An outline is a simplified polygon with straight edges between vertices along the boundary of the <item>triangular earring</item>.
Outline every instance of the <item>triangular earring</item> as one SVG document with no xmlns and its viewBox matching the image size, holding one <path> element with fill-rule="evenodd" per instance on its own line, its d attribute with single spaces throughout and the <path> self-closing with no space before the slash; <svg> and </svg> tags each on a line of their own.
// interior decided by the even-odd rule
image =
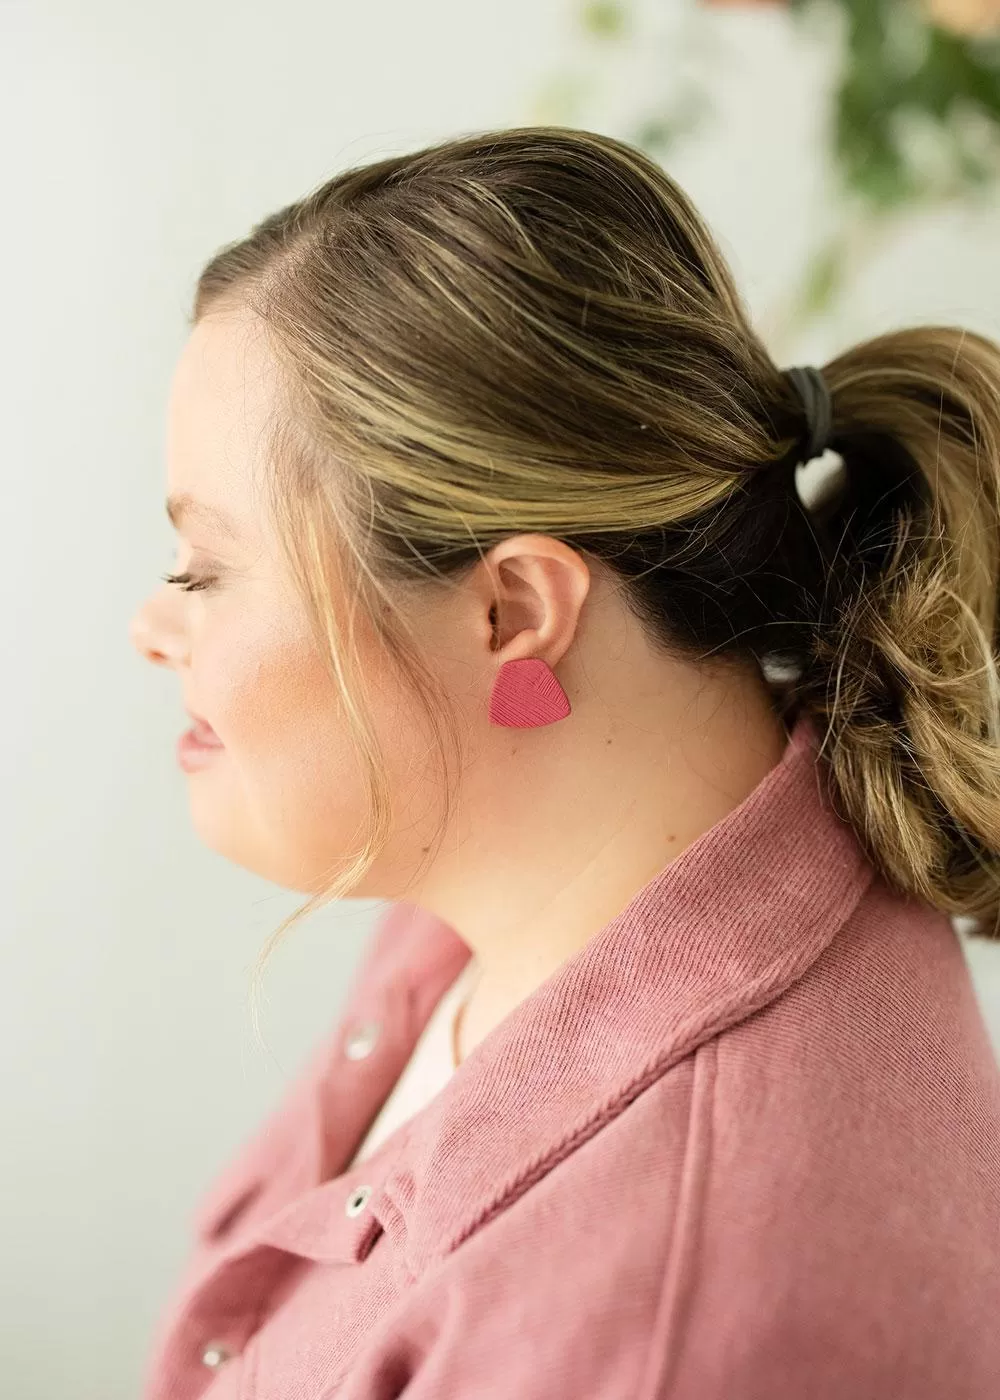
<svg viewBox="0 0 1000 1400">
<path fill-rule="evenodd" d="M 490 699 L 489 716 L 491 723 L 511 727 L 535 727 L 555 722 L 569 715 L 571 710 L 568 698 L 559 681 L 547 663 L 539 658 L 522 658 L 504 663 L 497 674 Z"/>
</svg>

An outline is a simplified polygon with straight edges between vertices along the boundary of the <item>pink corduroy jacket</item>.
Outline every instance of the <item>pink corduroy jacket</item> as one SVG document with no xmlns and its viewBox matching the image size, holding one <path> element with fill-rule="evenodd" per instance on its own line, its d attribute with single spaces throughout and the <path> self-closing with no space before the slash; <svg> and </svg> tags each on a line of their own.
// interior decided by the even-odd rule
<svg viewBox="0 0 1000 1400">
<path fill-rule="evenodd" d="M 1000 1072 L 950 919 L 889 890 L 829 803 L 812 720 L 797 721 L 783 757 L 741 804 L 670 862 L 609 924 L 477 1044 L 440 1093 L 357 1167 L 346 1166 L 409 1056 L 438 999 L 471 953 L 453 929 L 410 904 L 394 904 L 372 935 L 339 1022 L 310 1065 L 200 1205 L 194 1254 L 152 1343 L 143 1400 L 810 1400 L 996 1400 L 1000 1395 Z"/>
</svg>

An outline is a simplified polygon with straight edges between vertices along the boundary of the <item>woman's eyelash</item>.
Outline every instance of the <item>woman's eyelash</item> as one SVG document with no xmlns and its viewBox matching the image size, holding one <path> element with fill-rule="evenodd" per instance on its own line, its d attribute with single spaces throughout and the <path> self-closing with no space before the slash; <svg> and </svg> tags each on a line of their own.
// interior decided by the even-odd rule
<svg viewBox="0 0 1000 1400">
<path fill-rule="evenodd" d="M 188 571 L 180 574 L 167 573 L 160 576 L 167 582 L 181 586 L 182 591 L 193 591 L 209 587 L 213 581 L 209 578 L 198 580 Z"/>
</svg>

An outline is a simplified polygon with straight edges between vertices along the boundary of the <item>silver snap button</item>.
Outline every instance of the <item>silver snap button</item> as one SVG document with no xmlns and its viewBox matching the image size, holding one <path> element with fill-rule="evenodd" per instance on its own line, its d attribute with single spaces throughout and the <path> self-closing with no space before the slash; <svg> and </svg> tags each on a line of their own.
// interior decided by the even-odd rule
<svg viewBox="0 0 1000 1400">
<path fill-rule="evenodd" d="M 368 1021 L 359 1026 L 348 1038 L 345 1043 L 345 1054 L 352 1060 L 362 1059 L 370 1053 L 377 1041 L 381 1028 L 379 1021 Z"/>
<path fill-rule="evenodd" d="M 216 1369 L 231 1357 L 232 1353 L 226 1345 L 220 1342 L 214 1341 L 206 1345 L 201 1356 L 202 1364 L 211 1369 Z"/>
<path fill-rule="evenodd" d="M 373 1189 L 369 1185 L 360 1185 L 348 1197 L 345 1207 L 346 1214 L 350 1217 L 357 1216 L 365 1207 Z"/>
</svg>

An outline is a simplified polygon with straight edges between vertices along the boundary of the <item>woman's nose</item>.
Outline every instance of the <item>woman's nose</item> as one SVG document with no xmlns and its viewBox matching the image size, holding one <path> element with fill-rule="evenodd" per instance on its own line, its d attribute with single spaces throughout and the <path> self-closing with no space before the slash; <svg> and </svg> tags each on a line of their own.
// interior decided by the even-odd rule
<svg viewBox="0 0 1000 1400">
<path fill-rule="evenodd" d="M 130 639 L 139 654 L 152 663 L 162 665 L 176 665 L 181 658 L 183 640 L 179 632 L 169 626 L 158 606 L 156 597 L 144 601 L 137 609 L 130 621 L 128 631 Z"/>
</svg>

